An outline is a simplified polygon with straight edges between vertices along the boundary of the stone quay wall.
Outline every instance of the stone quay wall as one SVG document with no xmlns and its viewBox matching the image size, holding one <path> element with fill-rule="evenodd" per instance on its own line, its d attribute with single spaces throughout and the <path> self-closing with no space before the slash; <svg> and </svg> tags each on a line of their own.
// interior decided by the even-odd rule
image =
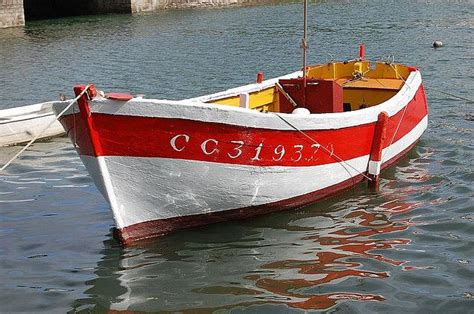
<svg viewBox="0 0 474 314">
<path fill-rule="evenodd" d="M 133 0 L 87 0 L 91 2 L 91 7 L 95 8 L 98 14 L 105 13 L 131 13 L 131 2 L 133 2 Z"/>
<path fill-rule="evenodd" d="M 142 13 L 168 9 L 194 8 L 205 7 L 219 7 L 245 5 L 250 5 L 279 2 L 277 0 L 0 0 L 0 28 L 8 27 L 21 26 L 25 24 L 25 16 L 27 20 L 46 18 L 50 18 L 75 15 L 85 15 L 115 13 Z"/>
<path fill-rule="evenodd" d="M 25 22 L 23 6 L 23 0 L 0 0 L 0 28 L 10 27 L 17 26 L 22 26 Z"/>
<path fill-rule="evenodd" d="M 256 4 L 273 3 L 278 1 L 276 0 L 131 0 L 131 9 L 132 13 L 149 12 L 156 11 L 161 9 L 184 8 L 212 7 L 223 7 L 227 6 L 248 5 Z"/>
</svg>

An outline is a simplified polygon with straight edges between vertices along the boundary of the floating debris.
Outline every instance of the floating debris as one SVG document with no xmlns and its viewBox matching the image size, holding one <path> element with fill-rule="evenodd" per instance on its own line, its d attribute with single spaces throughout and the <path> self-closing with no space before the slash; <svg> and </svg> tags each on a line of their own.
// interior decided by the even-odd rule
<svg viewBox="0 0 474 314">
<path fill-rule="evenodd" d="M 444 46 L 442 41 L 437 40 L 435 41 L 434 41 L 432 46 L 434 47 L 432 48 L 440 48 Z"/>
<path fill-rule="evenodd" d="M 461 264 L 469 264 L 470 262 L 468 260 L 462 259 L 458 259 L 457 262 Z"/>
<path fill-rule="evenodd" d="M 27 258 L 31 259 L 36 258 L 41 258 L 49 256 L 46 254 L 38 254 L 36 255 L 28 256 Z"/>
<path fill-rule="evenodd" d="M 464 297 L 474 299 L 474 293 L 472 292 L 465 292 L 464 295 Z"/>
</svg>

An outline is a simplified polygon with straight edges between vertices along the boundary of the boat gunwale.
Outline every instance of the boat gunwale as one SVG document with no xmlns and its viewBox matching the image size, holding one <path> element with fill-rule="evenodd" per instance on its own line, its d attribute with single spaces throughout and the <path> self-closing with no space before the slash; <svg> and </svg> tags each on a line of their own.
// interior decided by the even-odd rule
<svg viewBox="0 0 474 314">
<path fill-rule="evenodd" d="M 40 118 L 52 115 L 54 116 L 53 105 L 61 103 L 62 104 L 67 104 L 67 101 L 50 101 L 48 102 L 40 103 L 18 107 L 4 109 L 0 110 L 0 125 L 5 124 L 19 122 L 33 119 Z"/>
<path fill-rule="evenodd" d="M 385 111 L 389 116 L 393 116 L 409 104 L 423 84 L 420 71 L 416 70 L 410 73 L 403 86 L 394 96 L 378 105 L 359 110 L 336 113 L 311 114 L 306 116 L 297 115 L 289 113 L 263 112 L 237 107 L 184 100 L 177 101 L 152 99 L 134 98 L 127 102 L 110 100 L 99 96 L 90 101 L 91 112 L 97 114 L 104 114 L 128 116 L 167 118 L 237 125 L 252 128 L 276 130 L 294 130 L 290 126 L 283 122 L 278 116 L 282 117 L 289 122 L 302 130 L 337 129 L 372 123 L 376 121 L 380 112 Z M 76 104 L 64 114 L 73 114 L 79 110 Z M 52 108 L 59 113 L 64 107 L 56 105 Z M 268 80 L 273 81 L 279 78 Z"/>
<path fill-rule="evenodd" d="M 263 81 L 260 83 L 254 83 L 240 86 L 232 88 L 219 92 L 202 96 L 180 100 L 181 101 L 190 101 L 199 103 L 203 103 L 220 99 L 225 99 L 237 96 L 243 93 L 252 93 L 261 91 L 270 88 L 274 87 L 277 82 L 281 79 L 288 79 L 295 78 L 302 75 L 302 71 L 298 71 L 281 76 Z M 213 104 L 217 105 L 223 106 L 219 104 Z"/>
</svg>

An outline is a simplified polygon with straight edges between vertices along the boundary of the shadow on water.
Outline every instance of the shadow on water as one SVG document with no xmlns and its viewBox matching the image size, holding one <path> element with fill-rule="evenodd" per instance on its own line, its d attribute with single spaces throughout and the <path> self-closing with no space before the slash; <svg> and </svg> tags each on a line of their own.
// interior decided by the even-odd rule
<svg viewBox="0 0 474 314">
<path fill-rule="evenodd" d="M 251 220 L 218 224 L 205 228 L 180 232 L 156 240 L 140 247 L 122 248 L 111 236 L 104 242 L 103 257 L 94 272 L 98 277 L 86 283 L 91 287 L 84 292 L 89 297 L 74 301 L 73 310 L 154 311 L 181 311 L 186 312 L 240 309 L 246 311 L 326 310 L 346 301 L 362 301 L 381 302 L 386 299 L 384 285 L 380 283 L 391 276 L 392 270 L 411 270 L 416 268 L 394 254 L 400 247 L 410 245 L 410 239 L 400 235 L 414 224 L 408 214 L 418 206 L 409 197 L 415 191 L 398 186 L 390 187 L 392 177 L 397 169 L 393 168 L 385 173 L 386 179 L 381 193 L 372 192 L 366 188 L 365 183 L 344 194 L 298 211 L 277 213 Z M 408 169 L 406 178 L 421 181 L 429 180 L 427 174 L 413 166 L 409 167 L 410 159 L 419 157 L 413 150 L 399 165 Z"/>
</svg>

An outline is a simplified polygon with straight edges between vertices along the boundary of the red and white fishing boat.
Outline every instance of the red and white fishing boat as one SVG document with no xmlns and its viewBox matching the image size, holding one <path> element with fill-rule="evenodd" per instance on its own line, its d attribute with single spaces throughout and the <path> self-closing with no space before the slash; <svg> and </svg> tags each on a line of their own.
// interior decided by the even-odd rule
<svg viewBox="0 0 474 314">
<path fill-rule="evenodd" d="M 125 94 L 103 94 L 91 86 L 75 105 L 68 109 L 60 120 L 96 185 L 110 204 L 120 238 L 125 243 L 163 235 L 177 229 L 199 226 L 231 219 L 248 217 L 306 205 L 353 186 L 365 178 L 376 181 L 381 169 L 387 167 L 403 156 L 415 145 L 427 126 L 427 104 L 420 71 L 416 68 L 399 64 L 365 61 L 362 56 L 358 60 L 330 63 L 305 67 L 306 73 L 299 72 L 201 97 L 179 101 L 146 99 Z M 56 113 L 65 110 L 65 104 L 59 103 L 54 106 Z M 75 86 L 75 91 L 78 96 L 86 87 Z"/>
<path fill-rule="evenodd" d="M 201 97 L 178 101 L 145 99 L 124 94 L 98 92 L 93 85 L 74 87 L 78 104 L 54 104 L 54 110 L 98 188 L 110 204 L 120 239 L 124 244 L 163 235 L 178 229 L 201 226 L 230 219 L 243 218 L 306 205 L 353 186 L 365 178 L 377 184 L 380 170 L 392 164 L 404 155 L 415 145 L 427 126 L 427 104 L 420 72 L 417 68 L 389 62 L 371 62 L 364 60 L 364 45 L 360 49 L 359 60 L 307 66 L 307 0 L 304 4 L 303 71 L 264 81 L 262 73 L 258 74 L 256 83 Z"/>
</svg>

